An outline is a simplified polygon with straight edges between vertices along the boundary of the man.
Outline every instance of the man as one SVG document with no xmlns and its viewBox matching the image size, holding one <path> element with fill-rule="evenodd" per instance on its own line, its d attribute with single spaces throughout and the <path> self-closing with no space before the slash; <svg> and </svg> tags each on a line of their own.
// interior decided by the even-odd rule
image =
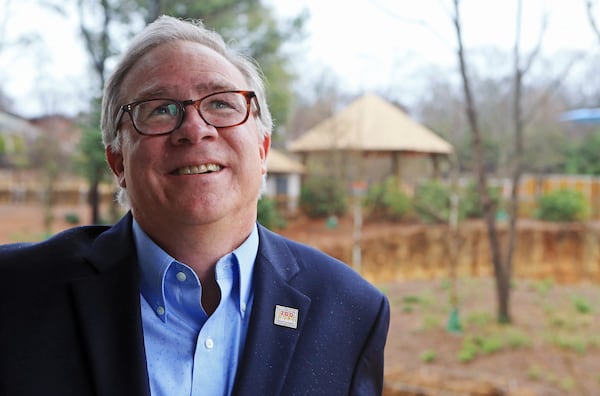
<svg viewBox="0 0 600 396">
<path fill-rule="evenodd" d="M 256 224 L 257 203 L 266 170 L 272 124 L 260 75 L 253 63 L 225 46 L 222 38 L 197 24 L 163 16 L 135 37 L 107 84 L 103 104 L 102 128 L 107 160 L 121 188 L 120 200 L 131 209 L 117 225 L 72 228 L 41 243 L 0 246 L 0 351 L 0 395 L 14 395 L 282 395 L 376 395 L 382 392 L 383 352 L 389 321 L 389 305 L 386 298 L 347 266 L 311 248 L 280 237 Z"/>
</svg>

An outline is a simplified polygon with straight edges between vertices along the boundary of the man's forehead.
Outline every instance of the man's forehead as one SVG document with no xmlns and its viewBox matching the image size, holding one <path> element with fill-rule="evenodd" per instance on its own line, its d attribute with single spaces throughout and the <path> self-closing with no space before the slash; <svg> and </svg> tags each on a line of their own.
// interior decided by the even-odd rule
<svg viewBox="0 0 600 396">
<path fill-rule="evenodd" d="M 246 79 L 241 71 L 227 59 L 217 52 L 201 44 L 192 42 L 176 42 L 162 44 L 140 58 L 130 71 L 123 82 L 123 88 L 139 99 L 184 93 L 194 89 L 196 94 L 207 94 L 220 91 L 231 90 L 249 89 Z"/>
<path fill-rule="evenodd" d="M 173 84 L 169 84 L 164 81 L 153 81 L 148 85 L 143 86 L 136 94 L 140 99 L 154 97 L 167 97 L 175 93 L 188 90 L 190 86 L 194 87 L 196 92 L 200 94 L 208 94 L 223 91 L 245 89 L 245 87 L 241 87 L 235 84 L 230 80 L 216 78 L 216 79 L 205 81 L 201 81 L 195 84 L 189 85 Z"/>
</svg>

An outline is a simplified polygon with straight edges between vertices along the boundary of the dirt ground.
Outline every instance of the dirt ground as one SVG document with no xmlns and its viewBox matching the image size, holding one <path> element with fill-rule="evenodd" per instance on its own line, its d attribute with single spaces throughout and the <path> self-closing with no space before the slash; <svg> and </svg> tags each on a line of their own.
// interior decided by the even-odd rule
<svg viewBox="0 0 600 396">
<path fill-rule="evenodd" d="M 600 287 L 591 284 L 558 285 L 550 281 L 515 280 L 511 296 L 513 326 L 498 326 L 495 320 L 495 288 L 491 279 L 459 279 L 457 283 L 458 305 L 457 315 L 453 317 L 449 299 L 452 284 L 445 280 L 411 281 L 376 285 L 389 296 L 392 308 L 390 329 L 386 351 L 386 376 L 391 395 L 499 395 L 542 396 L 567 395 L 600 396 L 600 309 L 596 306 L 600 298 Z M 43 210 L 35 206 L 0 205 L 0 243 L 40 239 L 44 237 Z M 280 233 L 326 250 L 328 245 L 352 238 L 352 222 L 342 219 L 335 229 L 328 228 L 323 221 L 314 222 L 300 221 L 291 223 Z M 77 213 L 84 224 L 89 217 L 89 211 L 85 206 L 55 208 L 52 233 L 70 226 L 64 215 Z M 408 225 L 365 224 L 362 234 L 375 235 L 392 231 L 394 227 L 404 227 Z M 449 331 L 449 321 L 455 330 L 460 325 L 461 331 Z"/>
<path fill-rule="evenodd" d="M 501 326 L 496 323 L 495 287 L 493 279 L 458 279 L 455 285 L 458 300 L 457 309 L 453 311 L 449 298 L 452 285 L 448 279 L 407 281 L 376 285 L 389 296 L 391 307 L 391 322 L 385 356 L 387 381 L 390 389 L 396 390 L 385 395 L 444 395 L 448 396 L 461 395 L 556 396 L 561 395 L 600 396 L 600 310 L 596 307 L 600 298 L 600 288 L 594 284 L 559 285 L 550 280 L 538 281 L 515 278 L 511 294 L 512 326 Z M 353 237 L 353 224 L 351 219 L 342 219 L 336 229 L 328 229 L 323 222 L 301 220 L 290 224 L 280 233 L 326 250 L 344 240 L 350 245 Z M 416 227 L 410 224 L 366 223 L 361 232 L 365 239 L 389 234 L 399 227 Z M 456 321 L 451 321 L 457 316 L 461 331 L 456 331 Z"/>
</svg>

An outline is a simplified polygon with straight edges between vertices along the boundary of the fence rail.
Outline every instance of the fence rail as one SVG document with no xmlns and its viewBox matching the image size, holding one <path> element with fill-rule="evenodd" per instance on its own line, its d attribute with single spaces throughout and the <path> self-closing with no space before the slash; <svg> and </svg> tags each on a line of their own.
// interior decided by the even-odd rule
<svg viewBox="0 0 600 396">
<path fill-rule="evenodd" d="M 600 177 L 581 175 L 531 175 L 527 174 L 522 177 L 519 188 L 519 196 L 521 207 L 521 215 L 526 216 L 531 216 L 535 211 L 537 207 L 537 201 L 544 194 L 561 189 L 568 189 L 577 191 L 583 194 L 589 206 L 591 219 L 600 219 Z M 511 184 L 507 181 L 503 183 L 503 193 L 505 197 L 509 196 Z"/>
<path fill-rule="evenodd" d="M 535 175 L 525 174 L 521 180 L 519 190 L 521 209 L 521 216 L 531 217 L 536 210 L 539 197 L 549 192 L 560 189 L 571 189 L 581 192 L 587 200 L 589 206 L 591 219 L 600 219 L 600 177 L 580 175 Z M 0 203 L 43 202 L 47 190 L 40 181 L 30 178 L 25 182 L 18 182 L 10 175 L 0 173 Z M 88 185 L 82 180 L 77 181 L 61 181 L 52 188 L 55 202 L 72 204 L 87 202 Z M 511 186 L 509 179 L 491 179 L 489 183 L 500 186 L 504 197 L 509 197 Z M 100 190 L 102 201 L 112 202 L 114 193 L 114 187 L 103 183 Z M 277 200 L 280 205 L 286 198 L 278 195 Z"/>
</svg>

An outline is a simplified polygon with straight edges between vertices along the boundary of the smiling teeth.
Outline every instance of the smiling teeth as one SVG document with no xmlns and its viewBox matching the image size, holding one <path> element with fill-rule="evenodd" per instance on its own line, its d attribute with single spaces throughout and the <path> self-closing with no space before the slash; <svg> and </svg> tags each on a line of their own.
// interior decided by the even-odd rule
<svg viewBox="0 0 600 396">
<path fill-rule="evenodd" d="M 201 174 L 218 171 L 222 169 L 220 165 L 214 164 L 201 164 L 203 165 L 195 166 L 197 165 L 185 167 L 178 169 L 176 173 L 180 175 Z"/>
</svg>

